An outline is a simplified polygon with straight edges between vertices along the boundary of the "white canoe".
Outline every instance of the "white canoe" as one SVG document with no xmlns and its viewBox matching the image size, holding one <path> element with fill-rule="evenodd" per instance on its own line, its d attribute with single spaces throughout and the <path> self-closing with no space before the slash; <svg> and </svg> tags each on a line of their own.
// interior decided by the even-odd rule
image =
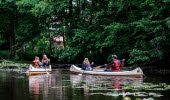
<svg viewBox="0 0 170 100">
<path fill-rule="evenodd" d="M 25 72 L 30 75 L 39 74 L 47 74 L 51 73 L 52 69 L 51 70 L 51 65 L 48 66 L 48 68 L 35 68 L 34 66 L 30 65 L 28 70 Z"/>
<path fill-rule="evenodd" d="M 87 71 L 80 69 L 82 68 L 77 67 L 74 65 L 73 64 L 70 68 L 70 72 L 74 74 L 74 73 L 77 74 L 75 73 L 84 74 L 97 75 L 101 75 L 116 76 L 136 76 L 143 77 L 143 71 L 139 68 L 133 69 L 135 70 L 127 71 L 113 72 L 108 72 L 103 70 L 99 70 Z"/>
</svg>

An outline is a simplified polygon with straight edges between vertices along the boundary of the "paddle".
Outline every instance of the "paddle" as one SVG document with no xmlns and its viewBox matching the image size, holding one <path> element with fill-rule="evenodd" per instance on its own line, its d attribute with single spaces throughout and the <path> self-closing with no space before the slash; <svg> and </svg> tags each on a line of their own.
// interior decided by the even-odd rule
<svg viewBox="0 0 170 100">
<path fill-rule="evenodd" d="M 95 69 L 102 67 L 107 65 L 100 65 L 92 68 Z"/>
<path fill-rule="evenodd" d="M 46 66 L 45 69 L 45 70 L 48 75 L 50 73 L 46 70 Z"/>
<path fill-rule="evenodd" d="M 49 67 L 51 64 L 49 59 L 48 64 Z M 48 75 L 50 73 L 46 70 L 46 66 L 45 69 L 45 70 Z"/>
</svg>

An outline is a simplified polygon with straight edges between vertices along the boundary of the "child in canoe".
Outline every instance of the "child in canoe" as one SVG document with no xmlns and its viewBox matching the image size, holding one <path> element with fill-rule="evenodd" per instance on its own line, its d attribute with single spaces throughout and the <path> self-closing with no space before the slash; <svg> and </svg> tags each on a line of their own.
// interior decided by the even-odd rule
<svg viewBox="0 0 170 100">
<path fill-rule="evenodd" d="M 39 64 L 40 60 L 39 62 L 39 57 L 36 56 L 33 62 L 34 62 L 35 67 L 38 68 L 41 66 Z"/>
</svg>

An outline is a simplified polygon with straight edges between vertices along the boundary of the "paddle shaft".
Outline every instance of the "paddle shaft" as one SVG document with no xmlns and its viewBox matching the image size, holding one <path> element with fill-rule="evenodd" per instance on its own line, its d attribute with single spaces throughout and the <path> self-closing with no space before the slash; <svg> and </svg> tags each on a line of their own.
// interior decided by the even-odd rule
<svg viewBox="0 0 170 100">
<path fill-rule="evenodd" d="M 95 69 L 105 66 L 106 65 L 100 65 L 98 66 L 92 68 Z"/>
<path fill-rule="evenodd" d="M 45 70 L 48 75 L 50 73 L 46 70 L 46 66 L 45 69 Z"/>
<path fill-rule="evenodd" d="M 48 63 L 49 67 L 51 64 L 49 60 Z M 46 68 L 45 66 L 46 73 L 49 74 L 49 73 L 46 69 Z"/>
</svg>

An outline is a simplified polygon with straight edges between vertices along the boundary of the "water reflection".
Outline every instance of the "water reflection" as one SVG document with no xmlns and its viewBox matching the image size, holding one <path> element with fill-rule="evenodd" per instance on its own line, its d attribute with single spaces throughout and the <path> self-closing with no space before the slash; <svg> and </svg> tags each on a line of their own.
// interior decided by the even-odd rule
<svg viewBox="0 0 170 100">
<path fill-rule="evenodd" d="M 39 100 L 39 95 L 42 94 L 45 96 L 48 96 L 49 89 L 47 88 L 51 86 L 51 74 L 47 75 L 49 74 L 43 74 L 45 75 L 41 75 L 29 76 L 29 90 L 32 95 L 33 93 L 34 100 Z"/>
<path fill-rule="evenodd" d="M 165 83 L 154 84 L 152 83 L 144 83 L 143 80 L 144 82 L 143 78 L 124 77 L 118 77 L 104 76 L 100 76 L 82 75 L 70 75 L 71 84 L 75 87 L 73 88 L 82 88 L 83 90 L 84 96 L 86 97 L 99 95 L 108 96 L 114 97 L 114 100 L 122 100 L 122 98 L 134 98 L 131 100 L 151 100 L 149 99 L 154 100 L 159 97 L 159 99 L 157 100 L 162 100 L 163 97 L 164 99 L 163 91 L 170 89 L 170 86 Z"/>
<path fill-rule="evenodd" d="M 143 83 L 143 78 L 139 78 L 125 77 L 120 77 L 104 76 L 99 76 L 83 75 L 70 75 L 71 84 L 77 88 L 83 88 L 84 90 L 84 95 L 87 95 L 91 89 L 94 92 L 99 92 L 105 90 L 105 91 L 108 90 L 114 92 L 112 91 L 123 92 L 121 93 L 125 92 L 126 89 L 128 89 L 128 87 L 135 86 L 141 86 Z"/>
<path fill-rule="evenodd" d="M 29 82 L 29 90 L 31 97 L 31 99 L 36 100 L 83 100 L 102 99 L 111 100 L 109 99 L 116 100 L 121 100 L 126 97 L 128 96 L 129 97 L 133 100 L 138 99 L 138 100 L 142 100 L 145 98 L 154 98 L 154 99 L 159 97 L 159 99 L 158 100 L 165 98 L 165 97 L 162 91 L 162 86 L 170 88 L 170 86 L 166 84 L 160 84 L 146 83 L 146 82 L 143 78 L 123 77 L 102 76 L 84 75 L 78 75 L 70 74 L 69 71 L 63 70 L 57 70 L 52 73 L 48 75 L 48 74 L 32 76 L 28 76 Z M 155 91 L 159 89 L 159 91 Z"/>
<path fill-rule="evenodd" d="M 29 91 L 32 96 L 34 99 L 35 100 L 51 100 L 55 99 L 59 100 L 63 100 L 67 97 L 63 94 L 65 94 L 65 88 L 64 84 L 62 80 L 67 79 L 67 77 L 63 74 L 61 70 L 57 70 L 52 72 L 54 73 L 52 74 L 44 74 L 31 76 L 27 76 L 29 77 Z M 68 77 L 68 74 L 67 75 Z"/>
</svg>

